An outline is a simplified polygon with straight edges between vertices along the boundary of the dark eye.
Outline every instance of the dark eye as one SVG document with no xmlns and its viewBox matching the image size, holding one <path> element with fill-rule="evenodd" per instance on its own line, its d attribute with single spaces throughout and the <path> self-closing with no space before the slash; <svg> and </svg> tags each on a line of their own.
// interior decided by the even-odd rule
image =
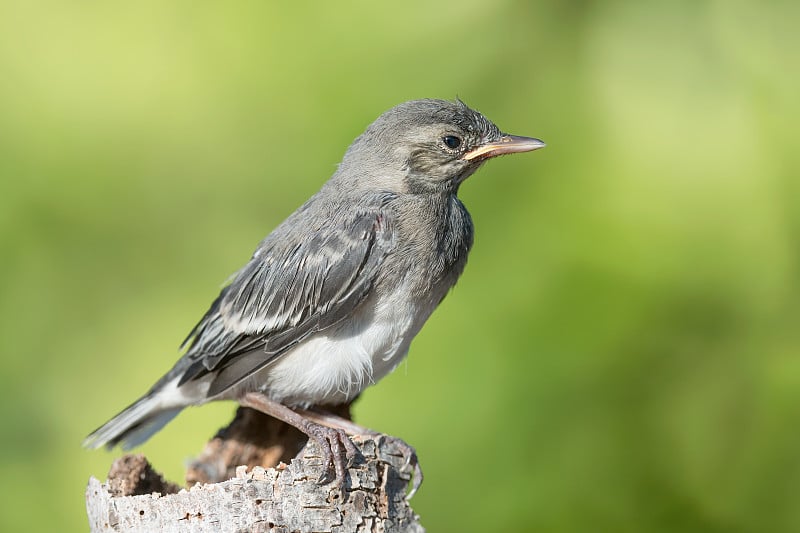
<svg viewBox="0 0 800 533">
<path fill-rule="evenodd" d="M 442 138 L 445 145 L 449 148 L 454 150 L 460 147 L 462 143 L 462 139 L 456 136 L 449 135 Z"/>
</svg>

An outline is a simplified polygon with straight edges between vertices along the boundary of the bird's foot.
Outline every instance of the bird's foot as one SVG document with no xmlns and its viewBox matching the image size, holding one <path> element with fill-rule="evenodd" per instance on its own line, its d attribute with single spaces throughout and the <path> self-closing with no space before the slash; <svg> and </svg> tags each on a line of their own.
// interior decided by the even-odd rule
<svg viewBox="0 0 800 533">
<path fill-rule="evenodd" d="M 345 429 L 323 425 L 316 421 L 276 401 L 261 393 L 252 392 L 244 395 L 238 400 L 241 405 L 252 408 L 281 420 L 286 423 L 295 427 L 307 435 L 318 444 L 325 469 L 317 482 L 324 483 L 335 480 L 337 488 L 341 491 L 344 486 L 347 468 L 355 457 L 360 453 L 348 436 Z M 333 480 L 331 480 L 331 470 L 333 470 Z"/>
<path fill-rule="evenodd" d="M 359 435 L 374 439 L 382 438 L 396 449 L 400 450 L 404 459 L 404 465 L 399 469 L 403 472 L 409 472 L 412 484 L 411 489 L 405 499 L 410 500 L 417 492 L 423 481 L 423 473 L 415 449 L 400 438 L 374 431 L 331 413 L 317 410 L 298 410 L 305 418 L 325 427 L 338 429 L 352 435 Z"/>
<path fill-rule="evenodd" d="M 342 429 L 332 428 L 308 421 L 302 429 L 306 434 L 318 444 L 325 469 L 317 482 L 323 484 L 334 480 L 340 491 L 344 485 L 347 469 L 359 453 L 358 449 Z M 334 475 L 332 480 L 330 474 Z"/>
<path fill-rule="evenodd" d="M 399 438 L 381 433 L 381 437 L 395 448 L 400 450 L 404 459 L 404 463 L 400 470 L 402 472 L 409 472 L 411 476 L 411 489 L 406 496 L 407 501 L 411 499 L 416 493 L 421 485 L 424 477 L 418 459 L 415 448 Z"/>
</svg>

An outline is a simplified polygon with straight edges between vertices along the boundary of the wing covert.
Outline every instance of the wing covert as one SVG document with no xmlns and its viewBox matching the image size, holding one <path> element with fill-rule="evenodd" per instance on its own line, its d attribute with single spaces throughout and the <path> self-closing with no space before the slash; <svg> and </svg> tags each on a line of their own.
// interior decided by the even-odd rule
<svg viewBox="0 0 800 533">
<path fill-rule="evenodd" d="M 328 328 L 349 316 L 370 290 L 385 258 L 392 250 L 394 239 L 393 226 L 384 210 L 377 209 L 345 215 L 340 213 L 320 226 L 311 238 L 298 242 L 283 225 L 263 241 L 250 260 L 224 289 L 187 340 L 192 343 L 186 354 L 180 384 L 214 370 L 219 373 L 211 387 L 209 397 L 221 392 L 250 375 L 312 333 Z M 262 353 L 258 356 L 245 355 L 257 350 Z"/>
</svg>

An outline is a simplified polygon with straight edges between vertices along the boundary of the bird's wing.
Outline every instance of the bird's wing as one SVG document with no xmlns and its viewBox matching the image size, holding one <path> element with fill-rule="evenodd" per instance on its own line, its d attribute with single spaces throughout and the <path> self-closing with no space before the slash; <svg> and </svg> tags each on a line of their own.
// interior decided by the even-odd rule
<svg viewBox="0 0 800 533">
<path fill-rule="evenodd" d="M 216 374 L 207 397 L 215 396 L 251 375 L 312 333 L 326 329 L 348 317 L 365 297 L 375 281 L 381 265 L 394 244 L 393 224 L 383 209 L 370 209 L 348 214 L 336 213 L 316 228 L 293 224 L 285 224 L 264 240 L 251 259 L 234 277 L 187 339 L 191 346 L 175 369 L 180 376 L 179 385 L 212 372 Z"/>
</svg>

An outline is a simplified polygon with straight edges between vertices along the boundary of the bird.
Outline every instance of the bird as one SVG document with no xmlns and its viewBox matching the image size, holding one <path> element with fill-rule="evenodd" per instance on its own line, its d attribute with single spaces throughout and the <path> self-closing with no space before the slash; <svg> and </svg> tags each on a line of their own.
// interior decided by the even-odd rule
<svg viewBox="0 0 800 533">
<path fill-rule="evenodd" d="M 86 448 L 136 448 L 186 408 L 218 400 L 232 400 L 270 415 L 299 429 L 319 444 L 327 471 L 341 486 L 347 464 L 358 451 L 348 437 L 364 427 L 313 410 L 316 406 L 346 404 L 390 372 L 405 358 L 412 340 L 461 275 L 474 240 L 473 220 L 457 194 L 462 183 L 492 157 L 544 148 L 540 139 L 506 134 L 482 114 L 457 100 L 421 99 L 402 103 L 381 114 L 348 148 L 336 170 L 321 189 L 282 222 L 257 247 L 249 261 L 234 274 L 181 345 L 182 357 L 139 399 L 89 435 L 83 443 Z M 418 465 L 413 493 L 422 481 Z M 412 447 L 406 461 L 416 460 Z"/>
</svg>

